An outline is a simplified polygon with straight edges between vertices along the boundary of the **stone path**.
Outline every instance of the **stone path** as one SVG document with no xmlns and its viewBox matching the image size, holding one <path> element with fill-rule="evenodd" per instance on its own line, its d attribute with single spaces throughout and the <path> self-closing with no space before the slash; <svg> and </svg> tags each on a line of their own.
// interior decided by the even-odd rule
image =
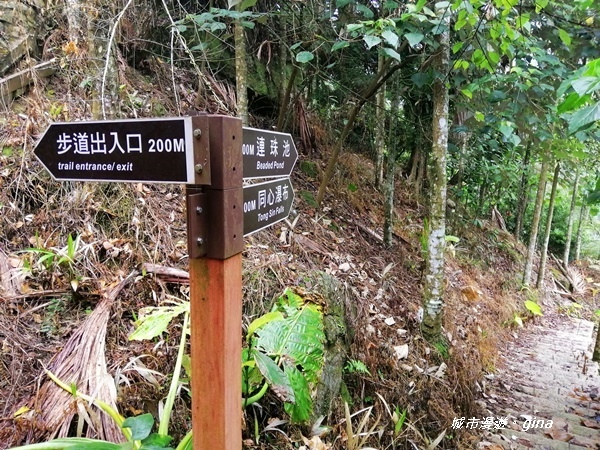
<svg viewBox="0 0 600 450">
<path fill-rule="evenodd" d="M 495 375 L 492 387 L 487 389 L 483 402 L 490 416 L 495 418 L 508 417 L 507 428 L 486 432 L 479 448 L 490 450 L 511 449 L 534 449 L 553 450 L 590 448 L 600 450 L 600 377 L 598 364 L 590 360 L 595 340 L 594 323 L 584 320 L 555 316 L 548 318 L 544 317 L 542 322 L 521 335 L 517 346 L 512 348 L 512 354 L 504 355 L 505 368 Z"/>
</svg>

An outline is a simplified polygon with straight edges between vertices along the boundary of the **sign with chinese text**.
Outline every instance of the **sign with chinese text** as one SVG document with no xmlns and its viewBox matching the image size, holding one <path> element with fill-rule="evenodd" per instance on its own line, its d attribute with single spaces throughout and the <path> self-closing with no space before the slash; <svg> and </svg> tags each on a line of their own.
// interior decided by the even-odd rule
<svg viewBox="0 0 600 450">
<path fill-rule="evenodd" d="M 147 119 L 58 123 L 51 124 L 35 148 L 34 153 L 56 180 L 71 181 L 112 181 L 190 184 L 194 182 L 194 171 L 191 117 L 181 118 Z"/>
<path fill-rule="evenodd" d="M 260 178 L 282 177 L 290 175 L 297 159 L 298 155 L 296 147 L 290 134 L 244 127 L 243 130 L 243 142 L 242 146 L 243 162 L 243 179 Z"/>
<path fill-rule="evenodd" d="M 243 206 L 244 228 L 244 237 L 270 226 L 288 217 L 289 215 L 294 198 L 294 193 L 291 182 L 289 178 L 283 178 L 275 180 L 243 187 Z"/>
</svg>

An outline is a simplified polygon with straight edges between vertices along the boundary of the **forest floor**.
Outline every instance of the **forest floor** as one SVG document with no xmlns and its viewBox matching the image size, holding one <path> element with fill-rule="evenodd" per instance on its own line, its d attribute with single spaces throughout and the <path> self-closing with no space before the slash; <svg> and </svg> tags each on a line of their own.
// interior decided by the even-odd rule
<svg viewBox="0 0 600 450">
<path fill-rule="evenodd" d="M 373 185 L 373 167 L 366 156 L 346 152 L 320 209 L 313 202 L 320 175 L 333 140 L 315 119 L 319 148 L 301 156 L 292 177 L 296 198 L 291 218 L 248 238 L 244 250 L 243 327 L 270 310 L 274 300 L 288 286 L 316 292 L 315 273 L 325 273 L 339 281 L 346 297 L 346 364 L 341 395 L 323 421 L 324 428 L 289 424 L 278 397 L 270 392 L 261 403 L 245 409 L 243 435 L 245 448 L 283 449 L 287 448 L 332 449 L 349 448 L 360 421 L 364 418 L 365 444 L 375 448 L 481 448 L 487 438 L 480 429 L 452 429 L 454 419 L 504 414 L 504 410 L 490 408 L 488 387 L 511 365 L 513 350 L 539 325 L 524 306 L 524 300 L 545 301 L 536 292 L 519 289 L 524 247 L 492 220 L 470 221 L 457 214 L 449 219 L 449 233 L 460 238 L 447 252 L 444 335 L 440 343 L 426 343 L 419 331 L 425 207 L 400 175 L 396 186 L 394 244 L 388 248 L 382 244 L 383 197 Z M 185 195 L 182 187 L 144 184 L 55 183 L 32 155 L 32 149 L 50 122 L 90 119 L 82 104 L 56 101 L 71 96 L 57 78 L 40 83 L 0 116 L 0 427 L 0 449 L 49 438 L 57 432 L 74 434 L 78 428 L 93 436 L 93 411 L 68 396 L 59 400 L 51 391 L 57 387 L 43 375 L 43 368 L 61 365 L 69 383 L 82 383 L 91 366 L 112 382 L 116 407 L 126 416 L 159 412 L 173 368 L 182 326 L 174 322 L 160 338 L 150 341 L 129 341 L 140 308 L 188 299 L 189 287 L 184 277 L 162 275 L 141 269 L 145 263 L 181 270 L 187 269 Z M 573 310 L 582 317 L 591 318 L 600 303 L 597 286 L 600 277 L 587 262 L 576 266 L 587 287 L 573 297 L 582 307 Z M 179 440 L 190 427 L 190 394 L 185 383 L 173 410 L 172 435 Z M 150 83 L 136 88 L 138 104 L 147 98 L 160 98 L 161 92 Z M 354 430 L 345 424 L 343 400 L 356 415 Z M 549 270 L 544 292 L 553 290 L 558 271 Z M 562 316 L 574 313 L 567 308 L 559 311 Z M 139 109 L 138 116 L 153 112 Z"/>
</svg>

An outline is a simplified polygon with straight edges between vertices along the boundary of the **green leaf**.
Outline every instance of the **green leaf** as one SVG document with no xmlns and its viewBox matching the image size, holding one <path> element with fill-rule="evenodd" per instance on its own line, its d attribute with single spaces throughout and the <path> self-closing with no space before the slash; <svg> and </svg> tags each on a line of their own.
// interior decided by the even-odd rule
<svg viewBox="0 0 600 450">
<path fill-rule="evenodd" d="M 331 49 L 332 52 L 340 49 L 348 47 L 350 45 L 348 41 L 336 41 L 338 42 L 334 43 Z"/>
<path fill-rule="evenodd" d="M 129 340 L 150 340 L 164 332 L 173 318 L 189 310 L 189 302 L 184 302 L 175 306 L 149 307 L 140 309 L 140 315 L 136 323 L 137 329 L 129 336 Z"/>
<path fill-rule="evenodd" d="M 350 33 L 355 33 L 363 29 L 364 27 L 364 25 L 359 23 L 354 23 L 356 24 L 348 24 L 346 27 L 347 31 Z"/>
<path fill-rule="evenodd" d="M 395 50 L 388 47 L 385 47 L 382 49 L 383 53 L 396 60 L 400 62 L 401 58 L 398 52 L 395 51 Z"/>
<path fill-rule="evenodd" d="M 592 124 L 600 119 L 600 101 L 594 105 L 589 106 L 578 110 L 568 119 L 569 125 L 568 129 L 570 135 Z"/>
<path fill-rule="evenodd" d="M 490 63 L 494 65 L 496 65 L 499 63 L 500 59 L 500 57 L 498 53 L 491 51 L 487 54 Z"/>
<path fill-rule="evenodd" d="M 393 31 L 390 29 L 385 29 L 381 34 L 381 35 L 389 45 L 395 48 L 397 47 L 399 42 L 399 38 L 397 34 Z"/>
<path fill-rule="evenodd" d="M 312 52 L 308 51 L 301 51 L 303 52 L 299 52 L 296 56 L 296 61 L 302 63 L 307 63 L 314 59 L 314 55 Z"/>
<path fill-rule="evenodd" d="M 150 433 L 154 424 L 154 419 L 151 413 L 148 413 L 133 417 L 128 418 L 122 423 L 122 428 L 130 428 L 131 430 L 133 440 L 142 440 L 149 436 Z"/>
<path fill-rule="evenodd" d="M 310 395 L 310 389 L 307 381 L 302 372 L 300 371 L 288 361 L 284 361 L 284 372 L 289 380 L 294 392 L 295 400 L 294 402 L 285 403 L 284 408 L 291 418 L 291 421 L 295 423 L 301 423 L 309 420 L 312 409 L 312 403 Z"/>
<path fill-rule="evenodd" d="M 569 33 L 568 33 L 562 29 L 559 28 L 558 30 L 560 39 L 566 46 L 570 46 L 571 44 L 572 39 Z"/>
<path fill-rule="evenodd" d="M 170 447 L 167 445 L 172 441 L 173 437 L 166 435 L 161 435 L 157 433 L 152 433 L 146 438 L 142 440 L 142 444 L 139 450 L 174 450 Z"/>
<path fill-rule="evenodd" d="M 542 311 L 540 306 L 535 302 L 531 300 L 528 300 L 524 302 L 524 304 L 527 310 L 531 312 L 533 315 L 537 315 L 542 316 Z"/>
<path fill-rule="evenodd" d="M 294 402 L 295 400 L 294 393 L 288 378 L 281 368 L 268 356 L 260 352 L 254 352 L 254 358 L 261 373 L 265 378 L 276 395 L 284 401 L 289 402 Z"/>
<path fill-rule="evenodd" d="M 536 0 L 535 4 L 536 6 L 536 12 L 540 13 L 539 12 L 548 5 L 549 1 L 550 0 Z"/>
<path fill-rule="evenodd" d="M 424 35 L 420 33 L 408 33 L 403 36 L 408 40 L 410 46 L 414 48 L 417 45 L 424 39 Z"/>
<path fill-rule="evenodd" d="M 72 438 L 61 438 L 42 443 L 32 444 L 16 447 L 12 450 L 87 450 L 122 450 L 131 448 L 131 444 L 116 444 L 104 441 L 94 439 L 82 438 Z"/>
<path fill-rule="evenodd" d="M 240 25 L 246 28 L 250 29 L 254 29 L 255 27 L 255 23 L 251 21 L 240 21 Z"/>
<path fill-rule="evenodd" d="M 307 304 L 302 306 L 290 315 L 285 320 L 271 321 L 258 331 L 257 348 L 262 349 L 266 354 L 286 359 L 302 366 L 303 371 L 310 382 L 316 381 L 318 373 L 321 369 L 323 362 L 323 345 L 325 338 L 323 331 L 322 315 L 315 305 Z"/>
<path fill-rule="evenodd" d="M 463 41 L 459 42 L 458 42 L 452 46 L 452 53 L 455 54 L 459 51 L 461 50 L 464 45 L 465 42 Z"/>
<path fill-rule="evenodd" d="M 482 122 L 485 120 L 485 115 L 482 113 L 478 111 L 476 111 L 474 116 L 477 121 Z"/>
<path fill-rule="evenodd" d="M 247 335 L 247 339 L 249 340 L 259 328 L 274 320 L 281 320 L 284 318 L 283 314 L 279 311 L 272 311 L 256 319 L 248 326 Z"/>
<path fill-rule="evenodd" d="M 473 94 L 469 89 L 462 89 L 461 92 L 466 97 L 472 100 Z"/>
<path fill-rule="evenodd" d="M 243 0 L 240 7 L 240 11 L 244 11 L 249 8 L 254 7 L 257 2 L 257 0 Z"/>
<path fill-rule="evenodd" d="M 421 88 L 426 85 L 432 82 L 431 74 L 422 72 L 415 72 L 411 77 L 411 81 L 419 88 Z"/>
<path fill-rule="evenodd" d="M 347 5 L 355 2 L 355 0 L 336 0 L 336 8 L 342 8 Z"/>
<path fill-rule="evenodd" d="M 366 35 L 362 37 L 364 38 L 363 39 L 366 44 L 368 49 L 370 49 L 374 46 L 377 45 L 383 41 L 380 37 L 372 35 Z"/>
<path fill-rule="evenodd" d="M 574 92 L 569 95 L 566 98 L 563 102 L 558 105 L 557 110 L 558 114 L 563 114 L 567 112 L 575 110 L 586 104 L 590 100 L 591 96 L 589 95 L 580 96 L 580 95 Z"/>
<path fill-rule="evenodd" d="M 591 93 L 598 89 L 600 86 L 600 77 L 580 77 L 572 82 L 571 84 L 573 88 L 579 95 L 583 95 Z"/>
<path fill-rule="evenodd" d="M 359 2 L 356 6 L 356 10 L 361 13 L 362 13 L 365 18 L 367 19 L 371 19 L 375 16 L 372 10 L 366 6 L 360 3 Z"/>
<path fill-rule="evenodd" d="M 510 125 L 505 124 L 500 126 L 499 127 L 499 131 L 501 132 L 505 139 L 507 139 L 513 134 L 514 128 Z"/>
</svg>

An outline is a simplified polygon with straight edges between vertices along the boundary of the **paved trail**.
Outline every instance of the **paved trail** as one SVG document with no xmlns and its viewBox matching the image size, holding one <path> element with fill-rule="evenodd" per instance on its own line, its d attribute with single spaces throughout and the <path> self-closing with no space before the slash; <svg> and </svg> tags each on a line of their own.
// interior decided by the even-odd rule
<svg viewBox="0 0 600 450">
<path fill-rule="evenodd" d="M 512 449 L 575 450 L 585 448 L 600 449 L 600 377 L 598 364 L 590 360 L 595 338 L 594 323 L 584 320 L 556 316 L 545 318 L 522 337 L 517 347 L 513 347 L 510 355 L 503 355 L 507 366 L 497 374 L 493 387 L 487 391 L 488 397 L 484 400 L 491 417 L 508 417 L 508 427 L 485 435 L 478 447 L 489 450 Z"/>
</svg>

